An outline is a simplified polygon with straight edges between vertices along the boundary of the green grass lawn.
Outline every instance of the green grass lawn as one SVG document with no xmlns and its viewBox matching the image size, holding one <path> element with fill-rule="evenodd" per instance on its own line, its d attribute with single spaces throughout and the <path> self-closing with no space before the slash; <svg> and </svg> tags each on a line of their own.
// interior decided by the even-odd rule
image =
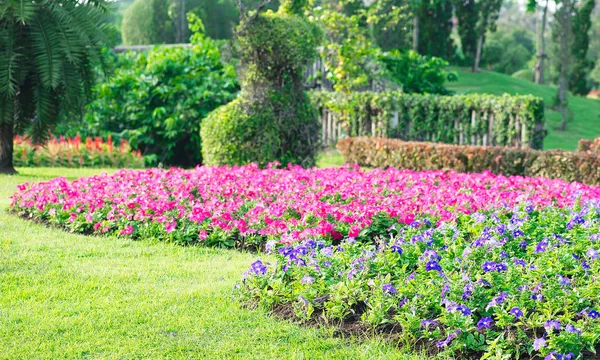
<svg viewBox="0 0 600 360">
<path fill-rule="evenodd" d="M 600 100 L 591 99 L 573 96 L 569 96 L 569 107 L 573 113 L 573 120 L 567 124 L 567 130 L 563 132 L 556 129 L 560 123 L 560 113 L 549 109 L 556 92 L 556 87 L 538 85 L 526 80 L 511 77 L 507 75 L 494 72 L 484 71 L 473 73 L 469 70 L 453 68 L 459 72 L 459 82 L 450 83 L 448 87 L 458 93 L 486 93 L 500 95 L 504 93 L 515 94 L 532 94 L 543 98 L 546 105 L 546 126 L 549 131 L 548 135 L 545 139 L 545 149 L 553 149 L 560 148 L 574 151 L 579 140 L 583 138 L 590 139 L 600 136 Z"/>
<path fill-rule="evenodd" d="M 50 179 L 59 176 L 73 178 L 95 174 L 101 170 L 39 169 L 20 169 L 20 176 L 0 176 L 0 358 L 7 359 L 189 359 L 410 359 L 393 344 L 387 344 L 375 338 L 362 340 L 333 337 L 331 329 L 316 329 L 303 327 L 271 317 L 265 311 L 242 309 L 232 296 L 232 289 L 257 255 L 235 251 L 182 246 L 148 241 L 133 241 L 110 237 L 96 237 L 71 234 L 20 219 L 6 212 L 10 197 L 18 183 Z"/>
</svg>

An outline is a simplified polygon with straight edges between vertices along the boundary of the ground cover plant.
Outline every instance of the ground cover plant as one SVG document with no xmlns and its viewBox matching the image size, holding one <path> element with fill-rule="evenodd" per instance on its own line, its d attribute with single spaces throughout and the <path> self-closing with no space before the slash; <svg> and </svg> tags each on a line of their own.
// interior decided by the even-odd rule
<svg viewBox="0 0 600 360">
<path fill-rule="evenodd" d="M 35 145 L 28 137 L 16 136 L 14 140 L 13 165 L 20 167 L 33 167 L 44 166 L 78 168 L 84 167 L 101 168 L 144 168 L 144 159 L 139 151 L 133 151 L 127 141 L 123 139 L 118 144 L 114 144 L 110 135 L 105 141 L 100 137 L 92 138 L 88 137 L 84 140 L 78 135 L 72 138 L 65 137 L 53 138 L 41 145 Z"/>
<path fill-rule="evenodd" d="M 388 228 L 388 234 L 370 242 L 362 242 L 349 238 L 337 246 L 315 240 L 276 248 L 274 262 L 254 261 L 245 276 L 238 293 L 250 304 L 258 303 L 284 315 L 306 321 L 334 324 L 355 331 L 375 330 L 391 334 L 400 344 L 436 355 L 442 353 L 453 357 L 574 359 L 592 357 L 596 350 L 600 328 L 598 273 L 599 268 L 600 212 L 598 201 L 561 208 L 554 206 L 542 208 L 526 202 L 516 207 L 506 207 L 459 216 L 456 223 L 445 222 L 437 226 L 426 217 L 417 219 L 407 226 Z"/>
</svg>

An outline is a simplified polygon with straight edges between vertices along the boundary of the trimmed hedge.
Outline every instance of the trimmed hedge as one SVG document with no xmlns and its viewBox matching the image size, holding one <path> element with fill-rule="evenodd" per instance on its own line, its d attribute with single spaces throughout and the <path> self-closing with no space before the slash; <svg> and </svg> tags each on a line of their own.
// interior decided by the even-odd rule
<svg viewBox="0 0 600 360">
<path fill-rule="evenodd" d="M 530 176 L 540 176 L 548 178 L 558 178 L 593 185 L 600 185 L 600 155 L 589 152 L 543 151 L 510 147 L 492 147 L 461 145 L 454 145 L 424 142 L 410 142 L 394 139 L 357 137 L 341 139 L 337 144 L 337 148 L 342 154 L 347 162 L 355 163 L 361 166 L 407 168 L 415 171 L 452 169 L 461 172 L 482 172 L 487 170 L 495 174 Z"/>
<path fill-rule="evenodd" d="M 595 138 L 597 139 L 591 140 L 583 139 L 579 140 L 577 149 L 578 151 L 589 152 L 593 153 L 600 154 L 600 138 Z"/>
<path fill-rule="evenodd" d="M 322 111 L 326 110 L 333 113 L 342 124 L 345 136 L 366 136 L 375 135 L 414 141 L 431 141 L 456 144 L 511 146 L 531 147 L 537 149 L 543 149 L 543 139 L 546 134 L 544 127 L 544 104 L 542 99 L 531 95 L 522 96 L 474 94 L 449 96 L 414 94 L 407 94 L 396 91 L 386 92 L 356 92 L 347 94 L 335 92 L 311 92 L 313 103 Z"/>
</svg>

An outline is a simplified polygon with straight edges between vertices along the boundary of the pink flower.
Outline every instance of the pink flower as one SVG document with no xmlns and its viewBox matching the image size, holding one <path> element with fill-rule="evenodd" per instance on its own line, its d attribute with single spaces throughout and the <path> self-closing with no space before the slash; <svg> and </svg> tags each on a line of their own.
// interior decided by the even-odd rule
<svg viewBox="0 0 600 360">
<path fill-rule="evenodd" d="M 121 235 L 129 235 L 133 233 L 133 226 L 129 225 L 127 225 L 118 233 Z"/>
</svg>

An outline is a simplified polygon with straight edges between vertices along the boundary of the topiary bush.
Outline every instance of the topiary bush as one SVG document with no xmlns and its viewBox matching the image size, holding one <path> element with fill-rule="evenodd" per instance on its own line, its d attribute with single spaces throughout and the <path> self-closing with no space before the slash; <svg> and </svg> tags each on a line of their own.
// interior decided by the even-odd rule
<svg viewBox="0 0 600 360">
<path fill-rule="evenodd" d="M 318 147 L 320 127 L 316 111 L 303 88 L 304 67 L 317 56 L 316 48 L 321 37 L 318 27 L 307 20 L 302 13 L 306 2 L 290 0 L 283 3 L 277 12 L 269 11 L 260 14 L 260 8 L 252 14 L 243 17 L 236 31 L 240 55 L 242 91 L 234 101 L 212 112 L 204 121 L 201 128 L 203 162 L 208 165 L 239 165 L 256 161 L 261 167 L 273 161 L 296 164 L 313 167 Z"/>
</svg>

